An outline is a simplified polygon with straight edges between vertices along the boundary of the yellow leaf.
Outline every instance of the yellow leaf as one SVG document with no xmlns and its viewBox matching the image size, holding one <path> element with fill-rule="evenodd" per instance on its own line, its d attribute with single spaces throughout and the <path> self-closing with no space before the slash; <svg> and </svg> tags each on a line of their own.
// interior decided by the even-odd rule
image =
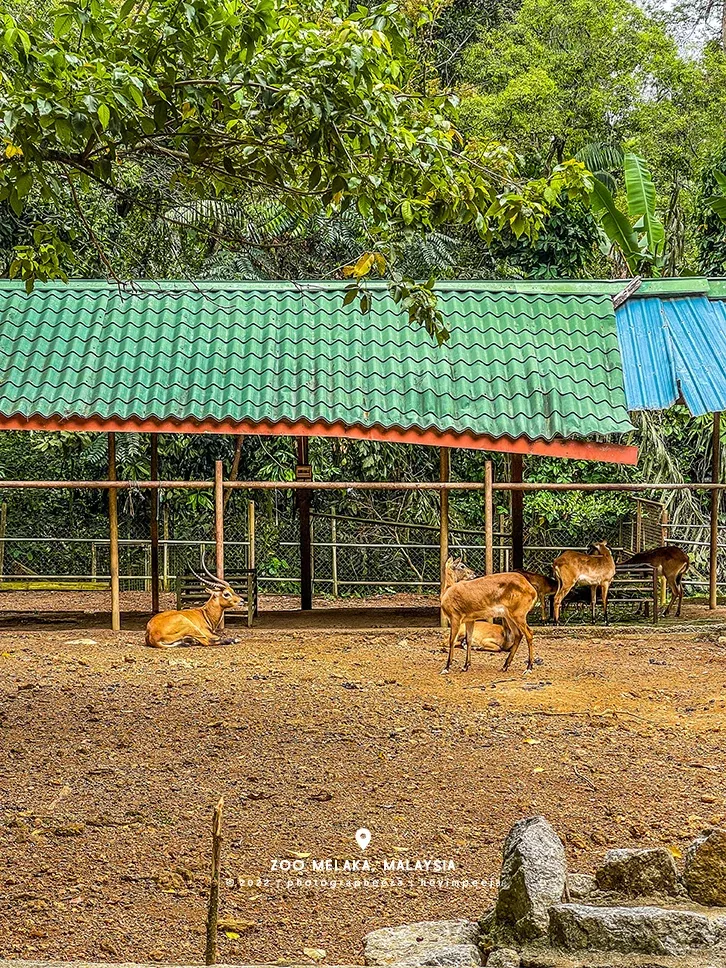
<svg viewBox="0 0 726 968">
<path fill-rule="evenodd" d="M 5 150 L 5 156 L 9 159 L 15 157 L 23 157 L 23 150 L 19 147 L 11 143 L 7 143 Z"/>
<path fill-rule="evenodd" d="M 240 936 L 237 932 L 230 930 L 225 930 L 224 933 L 227 938 L 231 940 L 236 940 L 240 938 Z"/>
<path fill-rule="evenodd" d="M 538 768 L 534 768 L 532 772 L 535 773 L 535 774 L 544 772 L 544 768 L 540 767 L 536 767 Z"/>
<path fill-rule="evenodd" d="M 671 854 L 674 858 L 679 859 L 683 856 L 681 851 L 677 845 L 670 845 L 666 848 Z"/>
<path fill-rule="evenodd" d="M 305 947 L 303 950 L 303 954 L 314 961 L 318 962 L 324 960 L 327 953 L 325 949 L 317 948 L 311 948 Z"/>
<path fill-rule="evenodd" d="M 523 741 L 529 745 L 539 745 L 541 741 L 533 738 L 527 738 Z"/>
<path fill-rule="evenodd" d="M 296 859 L 306 859 L 311 856 L 311 852 L 303 852 L 291 850 L 286 852 L 286 857 Z"/>
</svg>

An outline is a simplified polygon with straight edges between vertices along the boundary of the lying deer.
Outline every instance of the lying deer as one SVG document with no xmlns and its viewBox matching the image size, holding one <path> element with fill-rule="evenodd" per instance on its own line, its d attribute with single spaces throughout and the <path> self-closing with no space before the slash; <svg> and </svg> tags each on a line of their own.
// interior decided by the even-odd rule
<svg viewBox="0 0 726 968">
<path fill-rule="evenodd" d="M 534 587 L 537 592 L 541 607 L 541 617 L 543 622 L 547 622 L 547 599 L 553 598 L 557 590 L 558 585 L 556 581 L 548 576 L 538 573 L 532 572 L 522 569 L 515 569 L 516 573 L 523 575 Z"/>
<path fill-rule="evenodd" d="M 616 568 L 639 564 L 646 564 L 656 568 L 660 567 L 667 584 L 671 592 L 671 599 L 663 614 L 668 616 L 677 597 L 676 618 L 681 616 L 683 593 L 683 585 L 682 580 L 690 565 L 690 558 L 683 550 L 675 546 L 664 546 L 633 555 L 624 562 L 619 562 Z"/>
<path fill-rule="evenodd" d="M 478 578 L 460 577 L 467 573 L 472 574 L 468 568 L 464 573 L 461 563 L 448 559 L 445 568 L 444 591 L 441 597 L 441 607 L 450 624 L 448 658 L 442 673 L 449 672 L 460 628 L 463 623 L 466 629 L 466 654 L 464 671 L 470 668 L 475 622 L 483 619 L 502 618 L 505 626 L 502 632 L 502 646 L 495 651 L 508 651 L 503 670 L 509 668 L 523 636 L 527 639 L 529 653 L 527 671 L 533 669 L 533 636 L 526 619 L 536 600 L 537 594 L 534 588 L 521 574 L 505 573 Z"/>
<path fill-rule="evenodd" d="M 600 588 L 605 620 L 608 623 L 608 613 L 607 608 L 609 588 L 615 574 L 616 566 L 606 541 L 600 541 L 593 545 L 597 553 L 587 554 L 575 551 L 567 551 L 558 556 L 552 564 L 558 586 L 554 599 L 554 620 L 556 625 L 559 621 L 560 611 L 563 599 L 576 584 L 591 586 L 591 607 L 592 621 L 595 621 L 597 589 Z"/>
<path fill-rule="evenodd" d="M 227 582 L 214 576 L 208 570 L 202 556 L 202 564 L 206 577 L 192 573 L 210 594 L 208 601 L 200 608 L 166 611 L 153 616 L 146 626 L 146 644 L 151 647 L 208 646 L 219 646 L 236 643 L 239 639 L 222 637 L 216 633 L 221 625 L 223 616 L 225 611 L 240 604 L 242 600 L 233 590 Z"/>
</svg>

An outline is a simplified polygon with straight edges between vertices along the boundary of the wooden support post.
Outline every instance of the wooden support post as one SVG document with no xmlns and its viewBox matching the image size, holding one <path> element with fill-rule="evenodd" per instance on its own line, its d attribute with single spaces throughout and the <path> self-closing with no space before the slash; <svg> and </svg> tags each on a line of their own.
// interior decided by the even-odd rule
<svg viewBox="0 0 726 968">
<path fill-rule="evenodd" d="M 711 494 L 710 532 L 709 575 L 709 609 L 715 609 L 717 605 L 717 563 L 718 541 L 718 516 L 720 500 L 720 492 L 712 489 Z M 720 483 L 720 412 L 715 412 L 713 416 L 712 439 L 712 483 Z"/>
<path fill-rule="evenodd" d="M 109 545 L 110 565 L 112 631 L 119 631 L 121 627 L 120 616 L 119 544 L 117 490 L 109 488 L 108 493 L 109 517 L 109 532 L 110 540 Z M 111 432 L 108 435 L 108 479 L 114 482 L 117 478 L 116 471 L 116 444 L 115 433 Z"/>
<path fill-rule="evenodd" d="M 300 564 L 301 588 L 300 601 L 302 610 L 311 610 L 313 598 L 312 591 L 312 544 L 310 511 L 311 505 L 311 490 L 301 490 L 296 491 L 300 534 Z M 306 437 L 298 437 L 297 442 L 297 472 L 296 476 L 298 480 L 310 480 L 308 441 Z"/>
<path fill-rule="evenodd" d="M 151 511 L 150 528 L 151 550 L 150 570 L 151 576 L 151 602 L 152 614 L 157 614 L 159 610 L 159 500 L 160 494 L 158 488 L 151 491 Z M 152 432 L 151 439 L 150 474 L 151 480 L 159 480 L 158 451 L 158 434 Z"/>
<path fill-rule="evenodd" d="M 164 503 L 162 512 L 163 522 L 163 539 L 164 543 L 163 550 L 163 585 L 164 591 L 169 591 L 169 540 L 170 536 L 169 523 L 169 512 L 168 505 Z"/>
<path fill-rule="evenodd" d="M 524 499 L 524 492 L 515 490 L 511 492 L 511 520 L 512 542 L 512 569 L 522 569 L 524 565 L 523 503 Z M 521 483 L 523 479 L 523 455 L 513 454 L 511 458 L 511 483 Z"/>
<path fill-rule="evenodd" d="M 222 816 L 224 804 L 224 797 L 222 797 L 214 808 L 212 826 L 212 854 L 210 888 L 207 913 L 206 932 L 205 965 L 214 965 L 217 961 L 217 939 L 219 904 L 220 873 L 221 865 L 222 831 Z"/>
<path fill-rule="evenodd" d="M 485 506 L 484 510 L 485 522 L 485 574 L 490 575 L 494 573 L 493 553 L 493 464 L 490 459 L 485 462 L 485 482 L 484 498 Z"/>
<path fill-rule="evenodd" d="M 445 576 L 445 567 L 449 554 L 449 492 L 443 489 L 440 493 L 440 592 L 443 592 Z M 440 482 L 447 484 L 450 480 L 450 452 L 448 448 L 440 447 Z M 440 624 L 443 628 L 447 627 L 448 622 L 442 610 L 440 610 Z"/>
<path fill-rule="evenodd" d="M 332 593 L 333 597 L 337 598 L 339 589 L 338 582 L 337 553 L 337 526 L 336 509 L 334 506 L 331 510 L 331 562 L 332 584 Z"/>
<path fill-rule="evenodd" d="M 224 578 L 224 513 L 223 462 L 219 459 L 215 464 L 214 492 L 215 512 L 215 573 L 220 578 Z M 218 631 L 224 628 L 224 614 L 222 614 L 218 627 Z"/>
<path fill-rule="evenodd" d="M 0 507 L 0 581 L 1 583 L 4 575 L 5 554 L 7 523 L 7 505 L 4 501 Z"/>
<path fill-rule="evenodd" d="M 256 569 L 256 537 L 255 532 L 256 528 L 255 517 L 255 503 L 251 499 L 248 503 L 248 521 L 247 532 L 248 540 L 247 567 L 250 569 Z"/>
</svg>

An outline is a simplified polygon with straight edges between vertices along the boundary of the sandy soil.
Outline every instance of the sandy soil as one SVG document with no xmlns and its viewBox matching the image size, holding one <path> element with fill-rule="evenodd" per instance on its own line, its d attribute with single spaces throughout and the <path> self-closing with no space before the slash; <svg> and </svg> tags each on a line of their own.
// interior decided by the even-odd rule
<svg viewBox="0 0 726 968">
<path fill-rule="evenodd" d="M 442 676 L 441 632 L 431 629 L 373 632 L 254 630 L 228 650 L 155 652 L 142 647 L 140 633 L 58 629 L 0 631 L 0 957 L 195 962 L 203 960 L 211 806 L 225 794 L 224 876 L 236 881 L 223 889 L 222 915 L 238 923 L 220 938 L 220 961 L 308 960 L 302 949 L 323 949 L 330 964 L 362 960 L 361 936 L 373 927 L 420 919 L 480 915 L 492 897 L 503 837 L 513 821 L 530 811 L 544 812 L 566 842 L 571 870 L 591 870 L 608 847 L 664 844 L 680 851 L 704 825 L 722 821 L 726 812 L 726 651 L 716 631 L 648 633 L 601 629 L 536 633 L 539 663 L 533 676 L 523 677 L 524 656 L 517 657 L 513 674 L 502 675 L 500 658 L 477 653 L 472 671 Z M 378 867 L 385 860 L 452 859 L 457 869 L 446 877 L 482 879 L 484 887 L 423 886 L 415 873 L 403 873 L 394 887 L 318 886 L 296 886 L 274 863 L 358 858 Z M 357 827 L 369 827 L 373 840 L 364 855 L 353 840 Z"/>
</svg>

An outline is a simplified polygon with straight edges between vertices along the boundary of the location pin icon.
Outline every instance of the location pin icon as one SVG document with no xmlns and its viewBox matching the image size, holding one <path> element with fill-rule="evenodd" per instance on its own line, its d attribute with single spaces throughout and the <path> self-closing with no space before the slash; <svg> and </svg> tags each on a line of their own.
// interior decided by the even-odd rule
<svg viewBox="0 0 726 968">
<path fill-rule="evenodd" d="M 371 832 L 366 828 L 361 828 L 356 831 L 355 838 L 361 850 L 365 851 L 369 844 L 371 839 Z"/>
</svg>

